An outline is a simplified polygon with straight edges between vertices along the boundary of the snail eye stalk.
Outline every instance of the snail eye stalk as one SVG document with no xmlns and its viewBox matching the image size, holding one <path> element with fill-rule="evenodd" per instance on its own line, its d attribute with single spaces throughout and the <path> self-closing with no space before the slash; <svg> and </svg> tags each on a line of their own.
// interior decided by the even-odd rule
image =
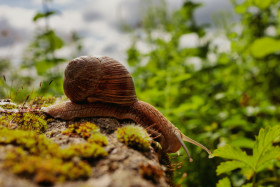
<svg viewBox="0 0 280 187">
<path fill-rule="evenodd" d="M 175 134 L 177 138 L 181 144 L 183 148 L 187 154 L 189 158 L 189 162 L 193 162 L 193 159 L 192 159 L 188 150 L 181 137 L 176 133 Z"/>
<path fill-rule="evenodd" d="M 176 133 L 176 136 L 179 141 L 181 144 L 183 148 L 186 152 L 189 158 L 189 161 L 192 162 L 193 160 L 190 155 L 188 150 L 184 143 L 184 141 L 186 141 L 195 145 L 202 148 L 203 149 L 209 154 L 209 158 L 212 158 L 213 157 L 212 154 L 206 147 L 192 139 L 188 137 L 183 134 L 182 135 L 182 139 L 180 135 Z"/>
</svg>

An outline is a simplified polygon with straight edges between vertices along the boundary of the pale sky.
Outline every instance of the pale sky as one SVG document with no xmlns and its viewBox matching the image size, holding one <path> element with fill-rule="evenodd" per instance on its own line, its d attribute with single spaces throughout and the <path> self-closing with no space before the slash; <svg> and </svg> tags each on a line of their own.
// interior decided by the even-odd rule
<svg viewBox="0 0 280 187">
<path fill-rule="evenodd" d="M 101 0 L 81 0 L 77 1 L 71 0 L 54 0 L 48 5 L 61 13 L 50 18 L 50 25 L 62 38 L 67 39 L 70 35 L 72 31 L 76 31 L 83 39 L 84 55 L 92 55 L 109 56 L 121 61 L 125 61 L 126 57 L 126 50 L 130 45 L 131 35 L 122 31 L 121 26 L 123 22 L 133 27 L 140 21 L 145 7 L 145 2 L 150 2 L 157 3 L 161 0 L 113 0 L 109 1 Z M 34 34 L 36 24 L 31 21 L 38 10 L 42 10 L 42 0 L 0 0 L 0 58 L 10 57 L 13 63 L 17 64 L 20 63 L 23 51 L 27 46 Z M 204 6 L 195 12 L 195 17 L 199 24 L 206 23 L 211 23 L 211 16 L 213 12 L 222 11 L 233 11 L 229 0 L 196 0 L 196 2 L 203 2 Z M 166 0 L 169 11 L 175 10 L 181 7 L 183 0 Z M 58 52 L 58 55 L 67 56 L 71 50 L 64 48 Z M 37 24 L 44 24 L 41 20 Z"/>
</svg>

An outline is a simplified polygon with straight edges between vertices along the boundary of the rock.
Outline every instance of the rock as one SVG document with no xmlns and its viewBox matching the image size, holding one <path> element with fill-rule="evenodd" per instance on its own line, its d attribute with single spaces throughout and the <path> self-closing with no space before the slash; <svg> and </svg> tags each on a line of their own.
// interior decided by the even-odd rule
<svg viewBox="0 0 280 187">
<path fill-rule="evenodd" d="M 119 121 L 113 118 L 85 118 L 72 121 L 66 121 L 54 119 L 48 119 L 47 128 L 45 134 L 48 139 L 57 144 L 63 149 L 71 145 L 79 144 L 87 142 L 86 139 L 79 136 L 70 136 L 63 134 L 63 131 L 67 129 L 69 125 L 75 123 L 92 122 L 100 128 L 100 132 L 106 136 L 108 140 L 108 145 L 103 148 L 108 152 L 108 156 L 94 160 L 89 160 L 87 161 L 91 168 L 91 175 L 85 178 L 78 180 L 68 180 L 61 182 L 57 181 L 52 184 L 57 187 L 68 186 L 66 187 L 83 186 L 114 187 L 128 187 L 137 186 L 142 187 L 151 186 L 159 186 L 164 187 L 169 185 L 167 181 L 171 181 L 166 176 L 165 171 L 167 167 L 160 164 L 158 155 L 162 153 L 156 153 L 153 147 L 150 146 L 150 151 L 142 152 L 129 147 L 124 144 L 119 142 L 115 134 L 116 129 L 132 122 L 123 121 Z M 32 186 L 41 186 L 31 178 L 25 178 L 15 175 L 0 167 L 0 187 L 10 187 L 15 186 L 19 187 Z M 1 150 L 0 159 L 0 166 L 2 165 L 5 160 L 5 155 Z M 9 145 L 5 145 L 0 149 L 4 149 Z M 1 112 L 0 116 L 6 114 Z"/>
</svg>

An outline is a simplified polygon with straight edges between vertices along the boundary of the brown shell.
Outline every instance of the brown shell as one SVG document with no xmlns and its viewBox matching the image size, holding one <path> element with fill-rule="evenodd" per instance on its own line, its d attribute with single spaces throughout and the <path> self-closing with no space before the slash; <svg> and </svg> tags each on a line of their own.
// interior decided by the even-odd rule
<svg viewBox="0 0 280 187">
<path fill-rule="evenodd" d="M 134 85 L 133 81 L 131 76 L 125 67 L 119 62 L 111 58 L 107 57 L 100 57 L 100 58 L 88 56 L 81 56 L 69 62 L 68 66 L 67 66 L 65 71 L 64 86 L 64 91 L 66 95 L 72 102 L 77 103 L 81 103 L 86 102 L 90 99 L 90 102 L 100 101 L 102 102 L 119 104 L 124 105 L 130 105 L 137 101 Z"/>
</svg>

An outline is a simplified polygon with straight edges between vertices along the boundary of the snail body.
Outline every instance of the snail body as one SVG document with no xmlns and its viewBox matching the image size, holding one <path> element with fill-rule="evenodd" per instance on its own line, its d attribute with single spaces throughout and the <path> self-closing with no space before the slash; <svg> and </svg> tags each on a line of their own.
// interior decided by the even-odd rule
<svg viewBox="0 0 280 187">
<path fill-rule="evenodd" d="M 43 111 L 54 117 L 69 120 L 74 118 L 91 117 L 113 117 L 119 119 L 130 119 L 144 127 L 151 128 L 160 133 L 159 142 L 161 144 L 163 151 L 170 153 L 177 152 L 182 145 L 189 156 L 188 150 L 182 140 L 187 141 L 201 147 L 207 151 L 210 156 L 211 152 L 207 148 L 195 141 L 189 138 L 183 134 L 155 108 L 151 105 L 137 99 L 133 81 L 131 76 L 125 67 L 117 61 L 108 57 L 103 57 L 99 58 L 95 57 L 82 56 L 70 61 L 65 71 L 64 85 L 64 91 L 66 95 L 71 101 L 68 101 L 56 104 L 43 109 Z"/>
</svg>

